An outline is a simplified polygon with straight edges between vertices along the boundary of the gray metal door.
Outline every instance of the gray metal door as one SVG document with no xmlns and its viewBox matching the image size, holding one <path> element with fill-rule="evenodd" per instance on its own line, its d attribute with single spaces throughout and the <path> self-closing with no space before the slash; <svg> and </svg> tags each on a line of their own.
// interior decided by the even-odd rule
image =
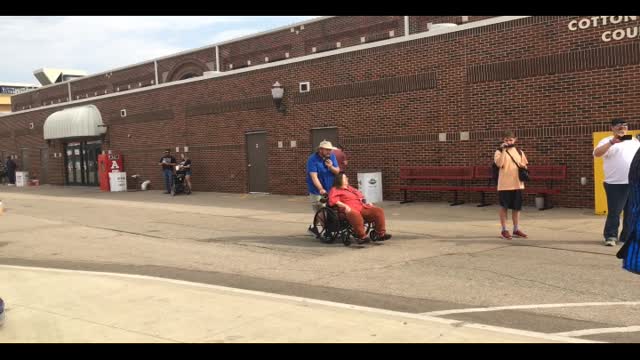
<svg viewBox="0 0 640 360">
<path fill-rule="evenodd" d="M 21 165 L 19 170 L 29 172 L 29 176 L 31 176 L 32 172 L 31 171 L 31 165 L 29 155 L 29 149 L 25 148 L 24 148 L 22 149 L 21 150 Z"/>
<path fill-rule="evenodd" d="M 48 183 L 48 149 L 46 148 L 41 148 L 40 151 L 40 173 L 39 178 L 40 184 L 44 184 Z"/>
<path fill-rule="evenodd" d="M 267 135 L 264 131 L 260 133 L 250 133 L 246 134 L 247 152 L 248 181 L 249 187 L 249 192 L 268 192 L 267 159 L 267 152 L 266 139 Z"/>
<path fill-rule="evenodd" d="M 330 141 L 334 147 L 338 144 L 338 129 L 335 127 L 329 127 L 327 128 L 316 128 L 311 130 L 312 152 L 316 151 L 318 146 L 321 141 L 326 140 Z"/>
</svg>

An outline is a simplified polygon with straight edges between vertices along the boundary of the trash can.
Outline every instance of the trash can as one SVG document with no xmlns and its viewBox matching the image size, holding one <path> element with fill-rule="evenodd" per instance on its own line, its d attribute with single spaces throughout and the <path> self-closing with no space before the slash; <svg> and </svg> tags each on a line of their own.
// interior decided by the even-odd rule
<svg viewBox="0 0 640 360">
<path fill-rule="evenodd" d="M 29 179 L 29 172 L 21 171 L 16 171 L 16 186 L 20 187 L 24 187 L 28 185 Z"/>
<path fill-rule="evenodd" d="M 373 171 L 369 172 L 363 172 L 357 174 L 358 184 L 358 189 L 362 192 L 365 197 L 366 201 L 370 203 L 377 203 L 383 201 L 382 180 L 382 173 L 378 171 Z"/>
<path fill-rule="evenodd" d="M 126 172 L 111 172 L 110 174 L 109 172 L 110 191 L 113 192 L 126 192 L 127 190 L 127 185 Z"/>
<path fill-rule="evenodd" d="M 544 209 L 546 204 L 545 203 L 545 197 L 542 195 L 538 194 L 535 198 L 535 204 L 537 209 L 540 210 Z"/>
</svg>

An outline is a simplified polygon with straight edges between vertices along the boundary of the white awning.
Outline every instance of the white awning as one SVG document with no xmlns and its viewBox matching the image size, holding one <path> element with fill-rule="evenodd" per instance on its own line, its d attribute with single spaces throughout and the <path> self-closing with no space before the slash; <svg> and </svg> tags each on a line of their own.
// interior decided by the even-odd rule
<svg viewBox="0 0 640 360">
<path fill-rule="evenodd" d="M 102 135 L 107 131 L 103 124 L 100 112 L 95 105 L 82 106 L 70 108 L 59 111 L 52 114 L 47 118 L 44 124 L 43 131 L 45 140 L 54 139 L 80 137 L 94 137 Z"/>
</svg>

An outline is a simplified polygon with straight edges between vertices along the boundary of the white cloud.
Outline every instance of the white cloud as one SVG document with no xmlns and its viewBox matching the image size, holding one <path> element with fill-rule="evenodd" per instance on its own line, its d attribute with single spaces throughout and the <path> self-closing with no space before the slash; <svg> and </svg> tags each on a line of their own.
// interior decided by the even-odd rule
<svg viewBox="0 0 640 360">
<path fill-rule="evenodd" d="M 211 16 L 197 17 L 187 16 L 165 17 L 115 16 L 116 17 L 94 16 L 90 17 L 0 17 L 0 42 L 4 56 L 0 58 L 0 81 L 38 83 L 32 74 L 35 69 L 46 67 L 79 69 L 94 73 L 152 59 L 158 57 L 231 39 L 306 20 L 312 17 L 231 17 Z"/>
</svg>

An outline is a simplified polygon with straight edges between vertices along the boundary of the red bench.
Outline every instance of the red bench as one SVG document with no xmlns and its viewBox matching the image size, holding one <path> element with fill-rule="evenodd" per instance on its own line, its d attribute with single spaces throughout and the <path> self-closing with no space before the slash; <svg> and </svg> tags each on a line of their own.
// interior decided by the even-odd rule
<svg viewBox="0 0 640 360">
<path fill-rule="evenodd" d="M 462 204 L 464 202 L 458 200 L 458 191 L 466 191 L 467 187 L 462 184 L 462 181 L 473 179 L 473 166 L 420 166 L 410 167 L 406 167 L 400 167 L 400 180 L 407 180 L 411 183 L 408 185 L 402 185 L 398 188 L 404 192 L 404 199 L 401 204 L 414 201 L 408 199 L 407 195 L 408 191 L 439 192 L 450 191 L 454 191 L 454 199 L 451 206 Z M 442 184 L 444 185 L 414 185 L 415 180 L 429 180 L 456 181 L 457 185 Z"/>
<path fill-rule="evenodd" d="M 408 191 L 424 191 L 428 192 L 449 191 L 454 191 L 454 200 L 451 206 L 465 203 L 458 200 L 458 192 L 480 192 L 481 196 L 479 207 L 491 205 L 485 201 L 485 193 L 490 192 L 497 192 L 497 186 L 492 181 L 492 168 L 489 164 L 481 166 L 434 166 L 400 167 L 400 180 L 408 180 L 411 184 L 399 186 L 400 190 L 404 191 L 404 199 L 401 203 L 413 202 L 407 196 Z M 552 207 L 549 195 L 560 193 L 560 189 L 554 187 L 554 181 L 566 180 L 566 165 L 532 165 L 528 167 L 530 173 L 531 181 L 526 184 L 524 192 L 543 196 L 545 200 L 545 206 L 542 210 L 553 208 Z M 457 185 L 414 185 L 415 180 L 436 180 L 455 181 Z M 463 181 L 469 180 L 487 180 L 487 185 L 472 186 L 464 185 Z M 544 182 L 543 186 L 531 185 Z"/>
<path fill-rule="evenodd" d="M 560 189 L 554 188 L 553 181 L 566 180 L 566 165 L 530 165 L 528 168 L 530 172 L 530 181 L 525 186 L 524 192 L 544 196 L 546 205 L 542 210 L 549 209 L 553 207 L 547 195 L 560 194 Z M 470 187 L 470 191 L 481 192 L 481 204 L 477 206 L 489 206 L 485 201 L 485 192 L 497 192 L 496 184 L 492 184 L 492 169 L 489 164 L 484 166 L 474 166 L 474 179 L 487 179 L 489 185 L 485 187 Z M 545 186 L 532 186 L 532 183 L 539 183 L 545 181 Z"/>
</svg>

